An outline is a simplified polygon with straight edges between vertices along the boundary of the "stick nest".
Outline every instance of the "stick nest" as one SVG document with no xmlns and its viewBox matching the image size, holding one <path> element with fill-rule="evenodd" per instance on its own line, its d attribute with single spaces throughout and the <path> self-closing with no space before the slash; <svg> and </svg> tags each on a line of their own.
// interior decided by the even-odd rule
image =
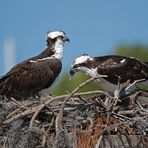
<svg viewBox="0 0 148 148">
<path fill-rule="evenodd" d="M 8 99 L 1 95 L 0 110 L 0 147 L 7 148 L 32 148 L 36 147 L 38 148 L 42 147 L 51 148 L 71 148 L 75 147 L 80 148 L 115 147 L 148 147 L 148 91 L 136 91 L 128 96 L 122 97 L 122 99 L 118 96 L 110 96 L 105 92 L 96 90 L 98 91 L 85 92 L 81 93 L 80 90 L 83 86 L 89 83 L 95 79 L 91 78 L 81 84 L 74 90 L 70 93 L 65 95 L 57 96 L 49 96 L 43 97 L 43 96 L 38 99 L 31 99 L 23 100 L 19 101 L 14 98 Z"/>
</svg>

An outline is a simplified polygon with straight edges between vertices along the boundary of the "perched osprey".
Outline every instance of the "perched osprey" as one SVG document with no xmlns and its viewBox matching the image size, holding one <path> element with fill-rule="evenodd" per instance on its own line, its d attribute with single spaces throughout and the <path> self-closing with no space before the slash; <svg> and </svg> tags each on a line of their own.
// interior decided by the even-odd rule
<svg viewBox="0 0 148 148">
<path fill-rule="evenodd" d="M 114 93 L 117 88 L 117 87 L 120 83 L 120 87 L 121 89 L 127 87 L 128 85 L 133 83 L 137 81 L 141 82 L 148 82 L 148 63 L 139 61 L 138 59 L 131 57 L 119 56 L 115 55 L 111 55 L 99 57 L 91 57 L 87 55 L 83 55 L 75 59 L 71 66 L 70 74 L 73 75 L 77 72 L 79 71 L 82 72 L 91 77 L 100 77 L 100 78 L 96 80 L 102 88 L 103 89 L 108 92 Z"/>
<path fill-rule="evenodd" d="M 36 56 L 28 59 L 20 63 L 13 67 L 10 71 L 0 78 L 0 95 L 4 95 L 8 97 L 13 97 L 18 98 L 23 97 L 27 97 L 31 96 L 44 89 L 50 87 L 61 71 L 62 65 L 61 60 L 63 56 L 63 50 L 65 41 L 69 41 L 69 39 L 64 32 L 60 31 L 52 31 L 54 32 L 49 32 L 47 33 L 46 46 L 45 50 L 43 52 Z"/>
</svg>

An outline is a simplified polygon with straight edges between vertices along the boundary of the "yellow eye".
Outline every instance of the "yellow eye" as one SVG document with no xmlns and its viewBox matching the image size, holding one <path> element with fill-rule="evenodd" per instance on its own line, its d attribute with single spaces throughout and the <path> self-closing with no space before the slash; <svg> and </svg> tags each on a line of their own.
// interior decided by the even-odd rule
<svg viewBox="0 0 148 148">
<path fill-rule="evenodd" d="M 74 68 L 78 68 L 79 67 L 78 63 L 77 65 L 74 65 Z"/>
<path fill-rule="evenodd" d="M 65 37 L 61 36 L 56 37 L 59 39 L 63 39 Z"/>
</svg>

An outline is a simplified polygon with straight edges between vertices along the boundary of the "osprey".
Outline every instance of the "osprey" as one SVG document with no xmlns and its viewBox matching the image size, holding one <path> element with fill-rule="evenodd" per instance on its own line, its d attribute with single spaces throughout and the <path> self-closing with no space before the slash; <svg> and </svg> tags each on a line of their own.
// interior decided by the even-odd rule
<svg viewBox="0 0 148 148">
<path fill-rule="evenodd" d="M 148 82 L 148 64 L 146 61 L 145 63 L 138 60 L 138 59 L 131 57 L 119 56 L 115 55 L 111 55 L 99 57 L 91 57 L 87 55 L 83 55 L 75 59 L 71 66 L 70 73 L 70 75 L 74 75 L 75 73 L 79 71 L 82 72 L 91 77 L 96 77 L 100 78 L 96 80 L 102 88 L 103 89 L 106 91 L 111 93 L 112 94 L 116 91 L 120 83 L 120 90 L 121 90 L 132 84 L 135 82 Z"/>
<path fill-rule="evenodd" d="M 10 71 L 0 78 L 0 95 L 4 95 L 8 97 L 13 97 L 17 98 L 24 97 L 29 97 L 34 95 L 38 92 L 42 90 L 51 86 L 51 85 L 55 80 L 61 71 L 62 65 L 61 60 L 63 56 L 63 50 L 65 41 L 69 41 L 69 39 L 63 31 L 52 31 L 54 32 L 49 31 L 47 34 L 46 43 L 46 47 L 44 51 L 38 55 L 34 57 L 28 59 L 20 63 L 13 67 Z"/>
</svg>

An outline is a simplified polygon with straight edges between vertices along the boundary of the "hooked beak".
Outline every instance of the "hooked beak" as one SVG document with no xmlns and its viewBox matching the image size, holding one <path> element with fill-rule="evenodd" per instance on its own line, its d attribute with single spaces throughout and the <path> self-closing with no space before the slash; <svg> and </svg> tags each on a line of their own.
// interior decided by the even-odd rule
<svg viewBox="0 0 148 148">
<path fill-rule="evenodd" d="M 66 35 L 64 38 L 64 41 L 70 42 L 70 40 Z"/>
<path fill-rule="evenodd" d="M 70 74 L 71 78 L 76 72 L 76 69 L 72 68 L 70 70 Z"/>
</svg>

